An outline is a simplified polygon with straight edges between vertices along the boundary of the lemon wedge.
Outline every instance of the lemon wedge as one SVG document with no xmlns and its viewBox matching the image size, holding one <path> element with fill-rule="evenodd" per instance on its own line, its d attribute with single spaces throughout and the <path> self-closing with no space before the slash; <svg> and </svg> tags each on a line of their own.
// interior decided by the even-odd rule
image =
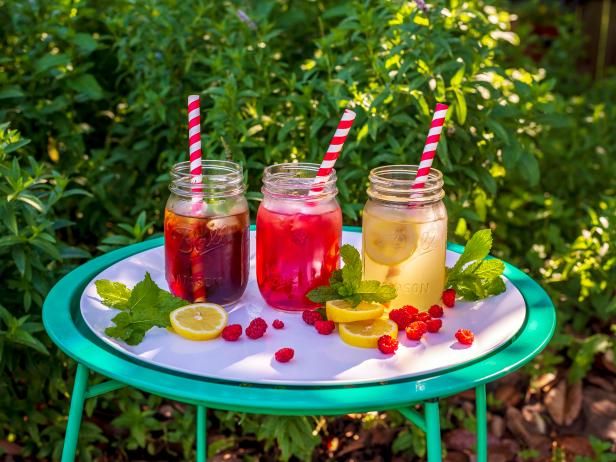
<svg viewBox="0 0 616 462">
<path fill-rule="evenodd" d="M 228 315 L 226 311 L 222 306 L 211 303 L 197 303 L 178 308 L 170 313 L 170 321 L 174 331 L 182 337 L 192 340 L 208 340 L 218 337 L 226 325 L 228 320 Z"/>
<path fill-rule="evenodd" d="M 382 335 L 389 335 L 396 339 L 398 332 L 398 328 L 396 323 L 388 319 L 377 319 L 372 321 L 363 321 L 339 324 L 339 336 L 344 342 L 354 347 L 371 348 L 377 348 L 378 340 Z"/>
<path fill-rule="evenodd" d="M 350 303 L 344 300 L 334 300 L 326 302 L 326 313 L 327 319 L 337 323 L 346 323 L 376 319 L 382 316 L 384 312 L 384 306 L 381 304 L 362 301 L 354 308 Z"/>
</svg>

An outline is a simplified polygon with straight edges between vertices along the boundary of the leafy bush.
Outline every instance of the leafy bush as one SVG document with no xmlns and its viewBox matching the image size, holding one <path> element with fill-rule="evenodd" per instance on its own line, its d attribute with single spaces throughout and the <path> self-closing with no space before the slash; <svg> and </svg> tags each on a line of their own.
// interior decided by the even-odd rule
<svg viewBox="0 0 616 462">
<path fill-rule="evenodd" d="M 9 378 L 0 401 L 0 438 L 21 444 L 23 456 L 58 458 L 65 419 L 69 362 L 47 340 L 40 323 L 40 305 L 52 283 L 75 264 L 95 253 L 144 239 L 160 231 L 170 165 L 186 157 L 185 98 L 188 93 L 202 93 L 203 145 L 209 157 L 231 156 L 246 167 L 252 211 L 258 206 L 261 170 L 268 164 L 294 160 L 319 161 L 344 106 L 353 106 L 359 115 L 338 165 L 340 197 L 347 224 L 359 224 L 369 169 L 379 165 L 417 162 L 435 101 L 445 100 L 452 104 L 445 137 L 439 147 L 437 164 L 445 173 L 451 240 L 462 240 L 485 225 L 494 228 L 496 253 L 531 272 L 550 291 L 558 307 L 560 328 L 552 347 L 529 370 L 537 373 L 558 363 L 569 367 L 571 380 L 581 380 L 596 354 L 613 348 L 615 257 L 612 241 L 616 238 L 614 190 L 616 135 L 608 122 L 615 119 L 616 83 L 608 78 L 583 95 L 576 94 L 585 78 L 572 75 L 579 34 L 571 17 L 559 22 L 560 34 L 545 55 L 546 71 L 526 57 L 524 44 L 532 42 L 524 24 L 511 31 L 512 14 L 477 0 L 465 2 L 438 0 L 424 9 L 410 2 L 311 2 L 267 1 L 237 2 L 176 2 L 165 0 L 91 2 L 0 2 L 0 71 L 0 231 L 0 272 L 5 282 L 0 318 L 0 364 Z M 90 418 L 83 427 L 79 447 L 131 457 L 137 454 L 163 454 L 191 459 L 193 411 L 181 406 L 164 415 L 153 411 L 161 399 L 126 390 L 87 403 L 91 418 L 96 404 L 117 432 L 112 442 L 105 439 L 100 419 Z M 277 438 L 279 458 L 308 457 L 320 440 L 312 436 L 310 418 L 283 420 L 217 412 L 214 423 L 228 433 L 251 433 L 269 449 Z M 416 429 L 400 432 L 394 450 L 421 455 Z M 216 446 L 223 449 L 234 441 L 231 435 Z M 80 451 L 83 461 L 99 453 Z"/>
</svg>

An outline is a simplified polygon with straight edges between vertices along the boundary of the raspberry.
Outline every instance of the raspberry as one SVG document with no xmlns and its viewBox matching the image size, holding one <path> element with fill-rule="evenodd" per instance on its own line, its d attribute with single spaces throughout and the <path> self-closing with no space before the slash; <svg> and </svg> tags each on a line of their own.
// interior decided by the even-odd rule
<svg viewBox="0 0 616 462">
<path fill-rule="evenodd" d="M 404 310 L 411 316 L 417 315 L 419 312 L 420 311 L 416 308 L 410 305 L 406 305 L 401 308 Z"/>
<path fill-rule="evenodd" d="M 264 335 L 268 327 L 266 322 L 261 318 L 256 318 L 251 321 L 249 325 L 246 329 L 246 334 L 249 338 L 254 339 L 258 339 Z"/>
<path fill-rule="evenodd" d="M 413 321 L 406 329 L 406 334 L 408 339 L 417 341 L 421 339 L 421 338 L 427 331 L 427 326 L 425 322 L 421 321 Z"/>
<path fill-rule="evenodd" d="M 455 304 L 456 293 L 454 289 L 450 287 L 450 289 L 445 290 L 442 295 L 442 300 L 445 306 L 449 308 L 453 308 Z"/>
<path fill-rule="evenodd" d="M 474 335 L 471 330 L 465 329 L 460 329 L 455 333 L 455 337 L 458 341 L 460 343 L 464 345 L 472 345 L 472 344 L 474 340 Z"/>
<path fill-rule="evenodd" d="M 283 321 L 277 319 L 273 321 L 272 326 L 276 329 L 281 329 L 285 326 L 284 325 Z"/>
<path fill-rule="evenodd" d="M 443 308 L 439 305 L 432 305 L 428 311 L 428 312 L 432 318 L 439 318 L 443 317 L 444 313 Z"/>
<path fill-rule="evenodd" d="M 435 333 L 439 331 L 441 329 L 442 325 L 442 320 L 440 319 L 430 319 L 430 320 L 426 322 L 427 330 L 427 331 L 431 333 Z"/>
<path fill-rule="evenodd" d="M 398 347 L 398 340 L 388 335 L 382 335 L 378 340 L 378 347 L 381 352 L 385 354 L 394 354 Z"/>
<path fill-rule="evenodd" d="M 315 327 L 318 333 L 322 335 L 327 335 L 331 334 L 334 330 L 335 328 L 335 324 L 333 321 L 329 321 L 317 320 L 314 324 Z"/>
<path fill-rule="evenodd" d="M 390 311 L 389 315 L 389 319 L 393 321 L 397 324 L 399 329 L 404 329 L 412 322 L 412 318 L 410 313 L 403 308 L 395 309 Z"/>
<path fill-rule="evenodd" d="M 222 332 L 222 338 L 227 341 L 237 341 L 242 334 L 242 326 L 239 324 L 233 324 L 225 327 Z"/>
<path fill-rule="evenodd" d="M 290 361 L 294 356 L 294 350 L 291 348 L 280 348 L 275 354 L 275 358 L 278 362 L 285 363 Z"/>
<path fill-rule="evenodd" d="M 319 321 L 323 319 L 321 314 L 317 311 L 313 311 L 307 310 L 302 312 L 302 319 L 309 325 L 314 325 L 316 321 Z"/>
<path fill-rule="evenodd" d="M 430 314 L 427 312 L 422 312 L 418 314 L 417 315 L 415 320 L 418 321 L 428 322 L 431 318 Z"/>
</svg>

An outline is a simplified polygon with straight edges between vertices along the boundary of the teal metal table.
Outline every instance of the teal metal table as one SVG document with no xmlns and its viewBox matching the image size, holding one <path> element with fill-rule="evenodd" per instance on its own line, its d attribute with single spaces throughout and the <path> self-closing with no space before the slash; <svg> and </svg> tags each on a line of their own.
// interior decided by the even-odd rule
<svg viewBox="0 0 616 462">
<path fill-rule="evenodd" d="M 79 302 L 82 292 L 91 279 L 107 267 L 134 254 L 162 245 L 162 237 L 123 248 L 98 257 L 72 271 L 54 286 L 44 303 L 43 318 L 46 331 L 58 347 L 77 362 L 77 367 L 70 407 L 62 458 L 63 462 L 74 461 L 85 400 L 123 387 L 129 386 L 167 398 L 196 406 L 196 453 L 198 462 L 206 461 L 206 408 L 254 413 L 281 415 L 331 415 L 391 409 L 397 410 L 426 433 L 428 462 L 441 462 L 441 444 L 439 414 L 439 400 L 465 390 L 474 388 L 476 397 L 477 447 L 477 461 L 487 462 L 486 384 L 499 378 L 526 364 L 547 345 L 555 329 L 555 312 L 552 302 L 542 288 L 523 272 L 506 263 L 505 275 L 521 293 L 526 303 L 526 318 L 523 326 L 513 338 L 496 350 L 474 361 L 436 373 L 408 379 L 351 386 L 288 386 L 241 383 L 203 378 L 144 363 L 123 354 L 105 344 L 90 331 L 81 316 Z M 99 373 L 110 380 L 94 385 L 88 384 L 91 372 Z M 449 243 L 449 250 L 460 253 L 463 247 Z M 359 228 L 344 228 L 356 232 Z"/>
</svg>

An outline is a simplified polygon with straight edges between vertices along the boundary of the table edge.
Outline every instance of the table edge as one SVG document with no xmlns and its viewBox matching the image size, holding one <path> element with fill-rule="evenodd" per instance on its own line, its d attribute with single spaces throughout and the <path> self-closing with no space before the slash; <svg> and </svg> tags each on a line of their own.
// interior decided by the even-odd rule
<svg viewBox="0 0 616 462">
<path fill-rule="evenodd" d="M 81 349 L 79 353 L 90 353 L 115 364 L 113 368 L 99 366 L 96 359 L 79 357 L 72 349 L 70 339 L 61 339 L 56 335 L 57 319 L 53 316 L 57 297 L 68 303 L 68 315 L 76 295 L 78 301 L 82 292 L 67 297 L 67 292 L 72 292 L 85 285 L 101 271 L 122 258 L 162 245 L 162 236 L 109 252 L 89 261 L 64 276 L 50 291 L 43 305 L 43 323 L 48 334 L 57 346 L 69 356 L 101 374 L 140 389 L 181 401 L 205 404 L 215 408 L 243 411 L 291 414 L 323 414 L 399 407 L 403 403 L 445 396 L 491 381 L 524 365 L 537 355 L 549 342 L 555 330 L 556 320 L 554 306 L 544 290 L 524 272 L 505 262 L 507 276 L 521 293 L 527 305 L 527 318 L 521 330 L 508 343 L 483 357 L 450 369 L 425 376 L 371 384 L 302 386 L 290 385 L 247 384 L 193 377 L 178 377 L 177 373 L 166 372 L 136 361 L 117 352 L 112 353 L 95 344 L 86 352 Z M 138 368 L 140 373 L 127 377 L 121 374 L 124 369 Z M 448 243 L 448 249 L 459 253 L 464 249 L 461 245 Z M 344 226 L 344 231 L 361 232 L 361 227 Z M 507 366 L 499 367 L 497 363 L 507 357 L 511 360 Z M 468 368 L 486 373 L 469 377 Z M 512 354 L 521 348 L 525 353 L 513 359 Z M 529 337 L 531 333 L 540 340 L 533 343 Z M 68 323 L 81 335 L 71 318 Z M 66 318 L 59 324 L 67 329 Z M 82 276 L 85 269 L 89 270 L 86 276 Z M 325 407 L 320 401 L 330 402 Z M 243 393 L 236 393 L 240 387 Z M 87 338 L 79 338 L 90 343 Z"/>
</svg>

